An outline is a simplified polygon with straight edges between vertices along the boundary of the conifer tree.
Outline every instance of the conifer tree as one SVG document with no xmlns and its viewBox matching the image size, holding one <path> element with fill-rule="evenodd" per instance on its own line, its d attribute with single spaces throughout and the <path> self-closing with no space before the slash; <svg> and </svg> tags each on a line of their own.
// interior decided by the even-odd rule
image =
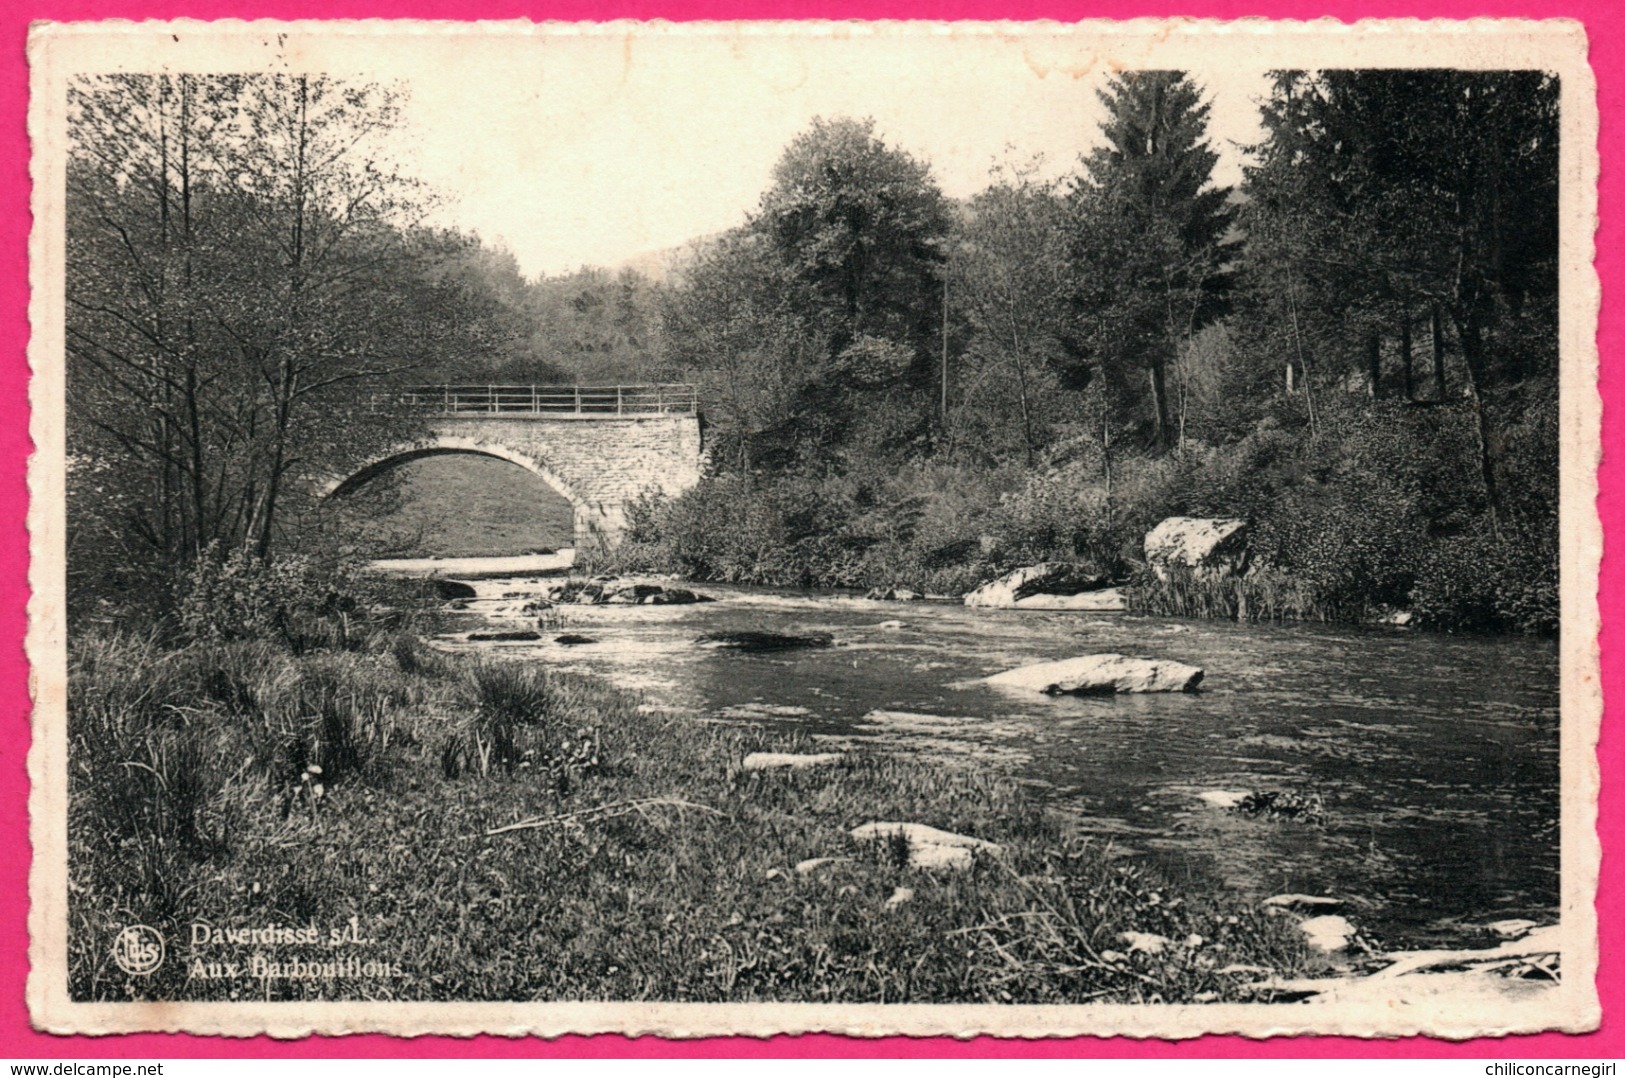
<svg viewBox="0 0 1625 1078">
<path fill-rule="evenodd" d="M 1073 190 L 1074 351 L 1080 364 L 1105 375 L 1113 397 L 1149 419 L 1153 444 L 1167 448 L 1178 430 L 1170 403 L 1168 371 L 1198 331 L 1223 314 L 1234 212 L 1229 204 L 1230 188 L 1214 186 L 1211 176 L 1217 156 L 1206 141 L 1209 106 L 1203 102 L 1200 88 L 1179 71 L 1142 71 L 1116 76 L 1098 96 L 1108 111 L 1100 130 L 1106 142 L 1086 158 Z"/>
</svg>

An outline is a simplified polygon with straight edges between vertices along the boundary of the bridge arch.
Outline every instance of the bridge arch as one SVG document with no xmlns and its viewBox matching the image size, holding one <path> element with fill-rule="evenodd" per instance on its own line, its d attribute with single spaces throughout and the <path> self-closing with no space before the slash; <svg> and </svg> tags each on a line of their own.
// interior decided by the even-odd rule
<svg viewBox="0 0 1625 1078">
<path fill-rule="evenodd" d="M 502 444 L 451 435 L 438 435 L 408 443 L 397 444 L 371 457 L 345 475 L 335 476 L 323 483 L 319 495 L 322 500 L 343 496 L 382 474 L 415 460 L 438 456 L 461 455 L 477 455 L 506 461 L 536 475 L 553 491 L 568 501 L 572 509 L 575 547 L 581 550 L 601 534 L 598 519 L 603 514 L 555 471 L 531 455 Z"/>
<path fill-rule="evenodd" d="M 317 483 L 317 493 L 325 498 L 351 490 L 388 469 L 422 457 L 459 453 L 482 455 L 510 462 L 535 475 L 572 506 L 574 543 L 577 550 L 614 546 L 626 532 L 628 510 L 640 497 L 654 492 L 675 498 L 700 482 L 706 459 L 695 393 L 692 386 L 561 387 L 557 386 L 426 387 L 404 394 L 401 401 L 420 415 L 411 438 Z"/>
</svg>

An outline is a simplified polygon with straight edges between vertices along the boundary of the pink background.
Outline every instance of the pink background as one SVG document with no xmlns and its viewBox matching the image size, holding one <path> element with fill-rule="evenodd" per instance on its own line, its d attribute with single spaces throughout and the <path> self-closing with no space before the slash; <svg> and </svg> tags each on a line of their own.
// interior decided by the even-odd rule
<svg viewBox="0 0 1625 1078">
<path fill-rule="evenodd" d="M 1306 1057 L 1625 1057 L 1624 921 L 1606 900 L 1625 886 L 1621 740 L 1611 702 L 1598 753 L 1603 764 L 1600 992 L 1605 1016 L 1601 1031 L 1587 1036 L 1543 1035 L 1459 1044 L 1415 1038 L 1371 1043 L 1342 1037 L 1259 1041 L 1214 1036 L 1175 1044 L 1092 1038 L 1033 1042 L 898 1038 L 867 1040 L 815 1036 L 673 1042 L 603 1036 L 539 1040 L 355 1037 L 284 1042 L 149 1035 L 94 1039 L 50 1037 L 31 1030 L 23 998 L 27 968 L 28 783 L 25 769 L 29 708 L 24 654 L 27 548 L 25 462 L 30 450 L 26 394 L 28 182 L 26 30 L 30 20 L 245 18 L 601 19 L 618 17 L 681 20 L 754 18 L 1075 19 L 1146 16 L 1336 18 L 1568 17 L 1584 22 L 1589 35 L 1601 109 L 1601 180 L 1597 267 L 1605 289 L 1599 337 L 1604 406 L 1600 512 L 1607 536 L 1625 527 L 1618 414 L 1625 405 L 1625 375 L 1609 362 L 1625 328 L 1613 287 L 1625 284 L 1624 188 L 1615 161 L 1625 150 L 1618 107 L 1625 90 L 1625 7 L 1616 0 L 1325 0 L 1185 0 L 1177 5 L 1136 0 L 710 0 L 567 0 L 545 5 L 506 0 L 9 0 L 0 5 L 0 254 L 0 339 L 7 342 L 0 371 L 0 717 L 0 1057 L 29 1058 L 273 1056 L 290 1057 L 458 1056 L 657 1057 L 950 1057 Z M 1618 701 L 1625 665 L 1619 658 L 1625 598 L 1615 556 L 1604 559 L 1601 589 L 1603 686 L 1607 700 Z"/>
</svg>

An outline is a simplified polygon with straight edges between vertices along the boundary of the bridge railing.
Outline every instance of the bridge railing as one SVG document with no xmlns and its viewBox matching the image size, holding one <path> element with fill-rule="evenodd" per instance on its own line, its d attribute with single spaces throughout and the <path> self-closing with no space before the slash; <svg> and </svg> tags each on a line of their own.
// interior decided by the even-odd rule
<svg viewBox="0 0 1625 1078">
<path fill-rule="evenodd" d="M 526 385 L 446 385 L 414 387 L 398 395 L 398 404 L 443 416 L 520 415 L 597 418 L 697 413 L 696 387 L 688 384 L 652 384 L 604 386 Z"/>
</svg>

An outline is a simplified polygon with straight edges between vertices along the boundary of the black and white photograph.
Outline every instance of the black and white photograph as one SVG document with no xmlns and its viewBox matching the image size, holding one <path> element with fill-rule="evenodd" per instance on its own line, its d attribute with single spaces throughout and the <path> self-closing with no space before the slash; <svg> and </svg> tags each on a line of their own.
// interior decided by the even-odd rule
<svg viewBox="0 0 1625 1078">
<path fill-rule="evenodd" d="M 1202 1032 L 1472 1035 L 1595 1028 L 1596 453 L 1595 96 L 1575 23 L 1273 24 L 1250 23 L 51 24 L 31 34 L 35 197 L 30 659 L 35 673 L 31 1011 L 52 1031 L 775 1033 L 1199 1036 Z"/>
</svg>

